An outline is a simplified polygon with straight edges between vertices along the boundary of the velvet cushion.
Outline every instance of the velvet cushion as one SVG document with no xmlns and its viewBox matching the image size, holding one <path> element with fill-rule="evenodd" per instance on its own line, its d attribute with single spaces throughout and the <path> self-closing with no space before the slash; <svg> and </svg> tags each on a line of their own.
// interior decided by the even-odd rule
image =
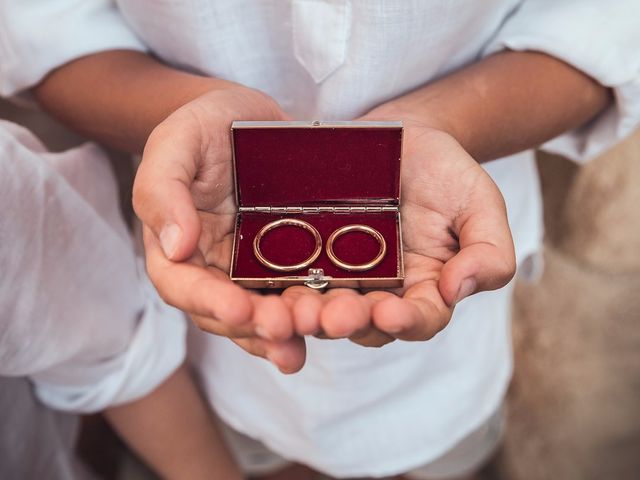
<svg viewBox="0 0 640 480">
<path fill-rule="evenodd" d="M 236 254 L 231 274 L 235 278 L 261 278 L 297 275 L 307 275 L 308 268 L 322 268 L 325 274 L 338 278 L 353 278 L 398 277 L 398 251 L 399 243 L 398 216 L 396 212 L 341 214 L 332 213 L 287 215 L 286 218 L 297 218 L 307 221 L 319 231 L 323 241 L 323 250 L 318 259 L 309 267 L 298 272 L 279 272 L 262 265 L 255 256 L 253 250 L 253 240 L 261 228 L 270 222 L 285 217 L 281 215 L 253 212 L 239 213 L 235 248 Z M 362 272 L 350 272 L 334 266 L 327 257 L 325 248 L 327 239 L 336 229 L 349 224 L 363 224 L 373 227 L 383 235 L 387 244 L 387 252 L 380 264 L 370 270 Z M 315 244 L 312 234 L 306 230 L 295 226 L 283 226 L 270 231 L 261 240 L 261 251 L 266 258 L 277 264 L 290 265 L 303 261 L 310 256 L 313 251 Z M 361 232 L 350 232 L 338 238 L 334 245 L 334 253 L 342 260 L 348 263 L 361 264 L 372 260 L 379 253 L 379 244 L 372 236 Z"/>
</svg>

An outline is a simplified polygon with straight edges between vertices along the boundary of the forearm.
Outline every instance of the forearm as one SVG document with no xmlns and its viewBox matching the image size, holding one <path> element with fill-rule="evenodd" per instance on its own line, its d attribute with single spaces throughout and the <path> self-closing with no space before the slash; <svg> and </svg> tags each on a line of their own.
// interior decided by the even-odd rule
<svg viewBox="0 0 640 480">
<path fill-rule="evenodd" d="M 480 162 L 501 157 L 534 147 L 566 131 L 585 125 L 608 105 L 611 95 L 609 90 L 564 62 L 540 53 L 530 52 L 504 52 L 492 56 L 381 106 L 376 111 L 398 116 L 446 131 L 456 138 L 469 153 Z"/>
<path fill-rule="evenodd" d="M 126 50 L 118 50 L 99 53 L 75 60 L 54 71 L 37 86 L 34 92 L 38 101 L 45 110 L 68 126 L 90 138 L 112 147 L 134 153 L 141 152 L 151 131 L 172 112 L 187 102 L 212 89 L 230 88 L 233 83 L 186 73 L 167 66 L 143 53 Z"/>
<path fill-rule="evenodd" d="M 127 404 L 109 409 L 105 413 L 106 417 L 125 442 L 143 458 L 162 478 L 173 479 L 183 478 L 194 479 L 204 479 L 219 478 L 240 480 L 242 476 L 215 426 L 213 417 L 197 390 L 186 367 L 182 366 L 161 385 L 155 390 L 141 399 Z"/>
</svg>

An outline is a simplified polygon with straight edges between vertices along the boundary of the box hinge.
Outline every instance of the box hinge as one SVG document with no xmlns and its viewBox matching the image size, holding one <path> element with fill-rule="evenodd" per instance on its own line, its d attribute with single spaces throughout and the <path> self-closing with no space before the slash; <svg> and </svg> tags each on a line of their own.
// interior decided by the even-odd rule
<svg viewBox="0 0 640 480">
<path fill-rule="evenodd" d="M 341 214 L 364 213 L 398 212 L 398 206 L 386 205 L 359 205 L 337 206 L 328 206 L 306 206 L 302 207 L 284 206 L 280 207 L 276 206 L 264 206 L 248 207 L 244 206 L 239 208 L 239 212 L 251 212 L 273 214 L 309 214 L 328 213 Z"/>
</svg>

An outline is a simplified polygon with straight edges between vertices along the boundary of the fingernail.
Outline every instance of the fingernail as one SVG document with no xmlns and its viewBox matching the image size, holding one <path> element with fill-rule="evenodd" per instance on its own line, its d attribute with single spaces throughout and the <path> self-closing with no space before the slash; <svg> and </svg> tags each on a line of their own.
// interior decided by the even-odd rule
<svg viewBox="0 0 640 480">
<path fill-rule="evenodd" d="M 162 230 L 159 236 L 160 242 L 163 250 L 167 258 L 171 259 L 178 247 L 182 234 L 182 230 L 178 225 L 174 224 L 167 224 Z"/>
<path fill-rule="evenodd" d="M 455 303 L 457 303 L 469 296 L 475 291 L 477 284 L 474 278 L 470 277 L 463 280 L 460 287 Z"/>
<path fill-rule="evenodd" d="M 272 340 L 271 336 L 269 334 L 266 329 L 262 326 L 256 326 L 255 329 L 255 334 L 259 337 L 266 340 Z"/>
</svg>

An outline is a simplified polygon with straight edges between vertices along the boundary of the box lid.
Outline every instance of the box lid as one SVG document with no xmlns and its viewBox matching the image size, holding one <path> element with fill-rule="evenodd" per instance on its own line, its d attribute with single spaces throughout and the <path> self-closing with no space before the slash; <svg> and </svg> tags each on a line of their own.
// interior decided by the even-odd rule
<svg viewBox="0 0 640 480">
<path fill-rule="evenodd" d="M 232 126 L 237 204 L 242 207 L 296 206 L 315 205 L 364 204 L 398 205 L 400 196 L 400 164 L 402 144 L 402 122 L 259 122 L 235 121 Z"/>
</svg>

